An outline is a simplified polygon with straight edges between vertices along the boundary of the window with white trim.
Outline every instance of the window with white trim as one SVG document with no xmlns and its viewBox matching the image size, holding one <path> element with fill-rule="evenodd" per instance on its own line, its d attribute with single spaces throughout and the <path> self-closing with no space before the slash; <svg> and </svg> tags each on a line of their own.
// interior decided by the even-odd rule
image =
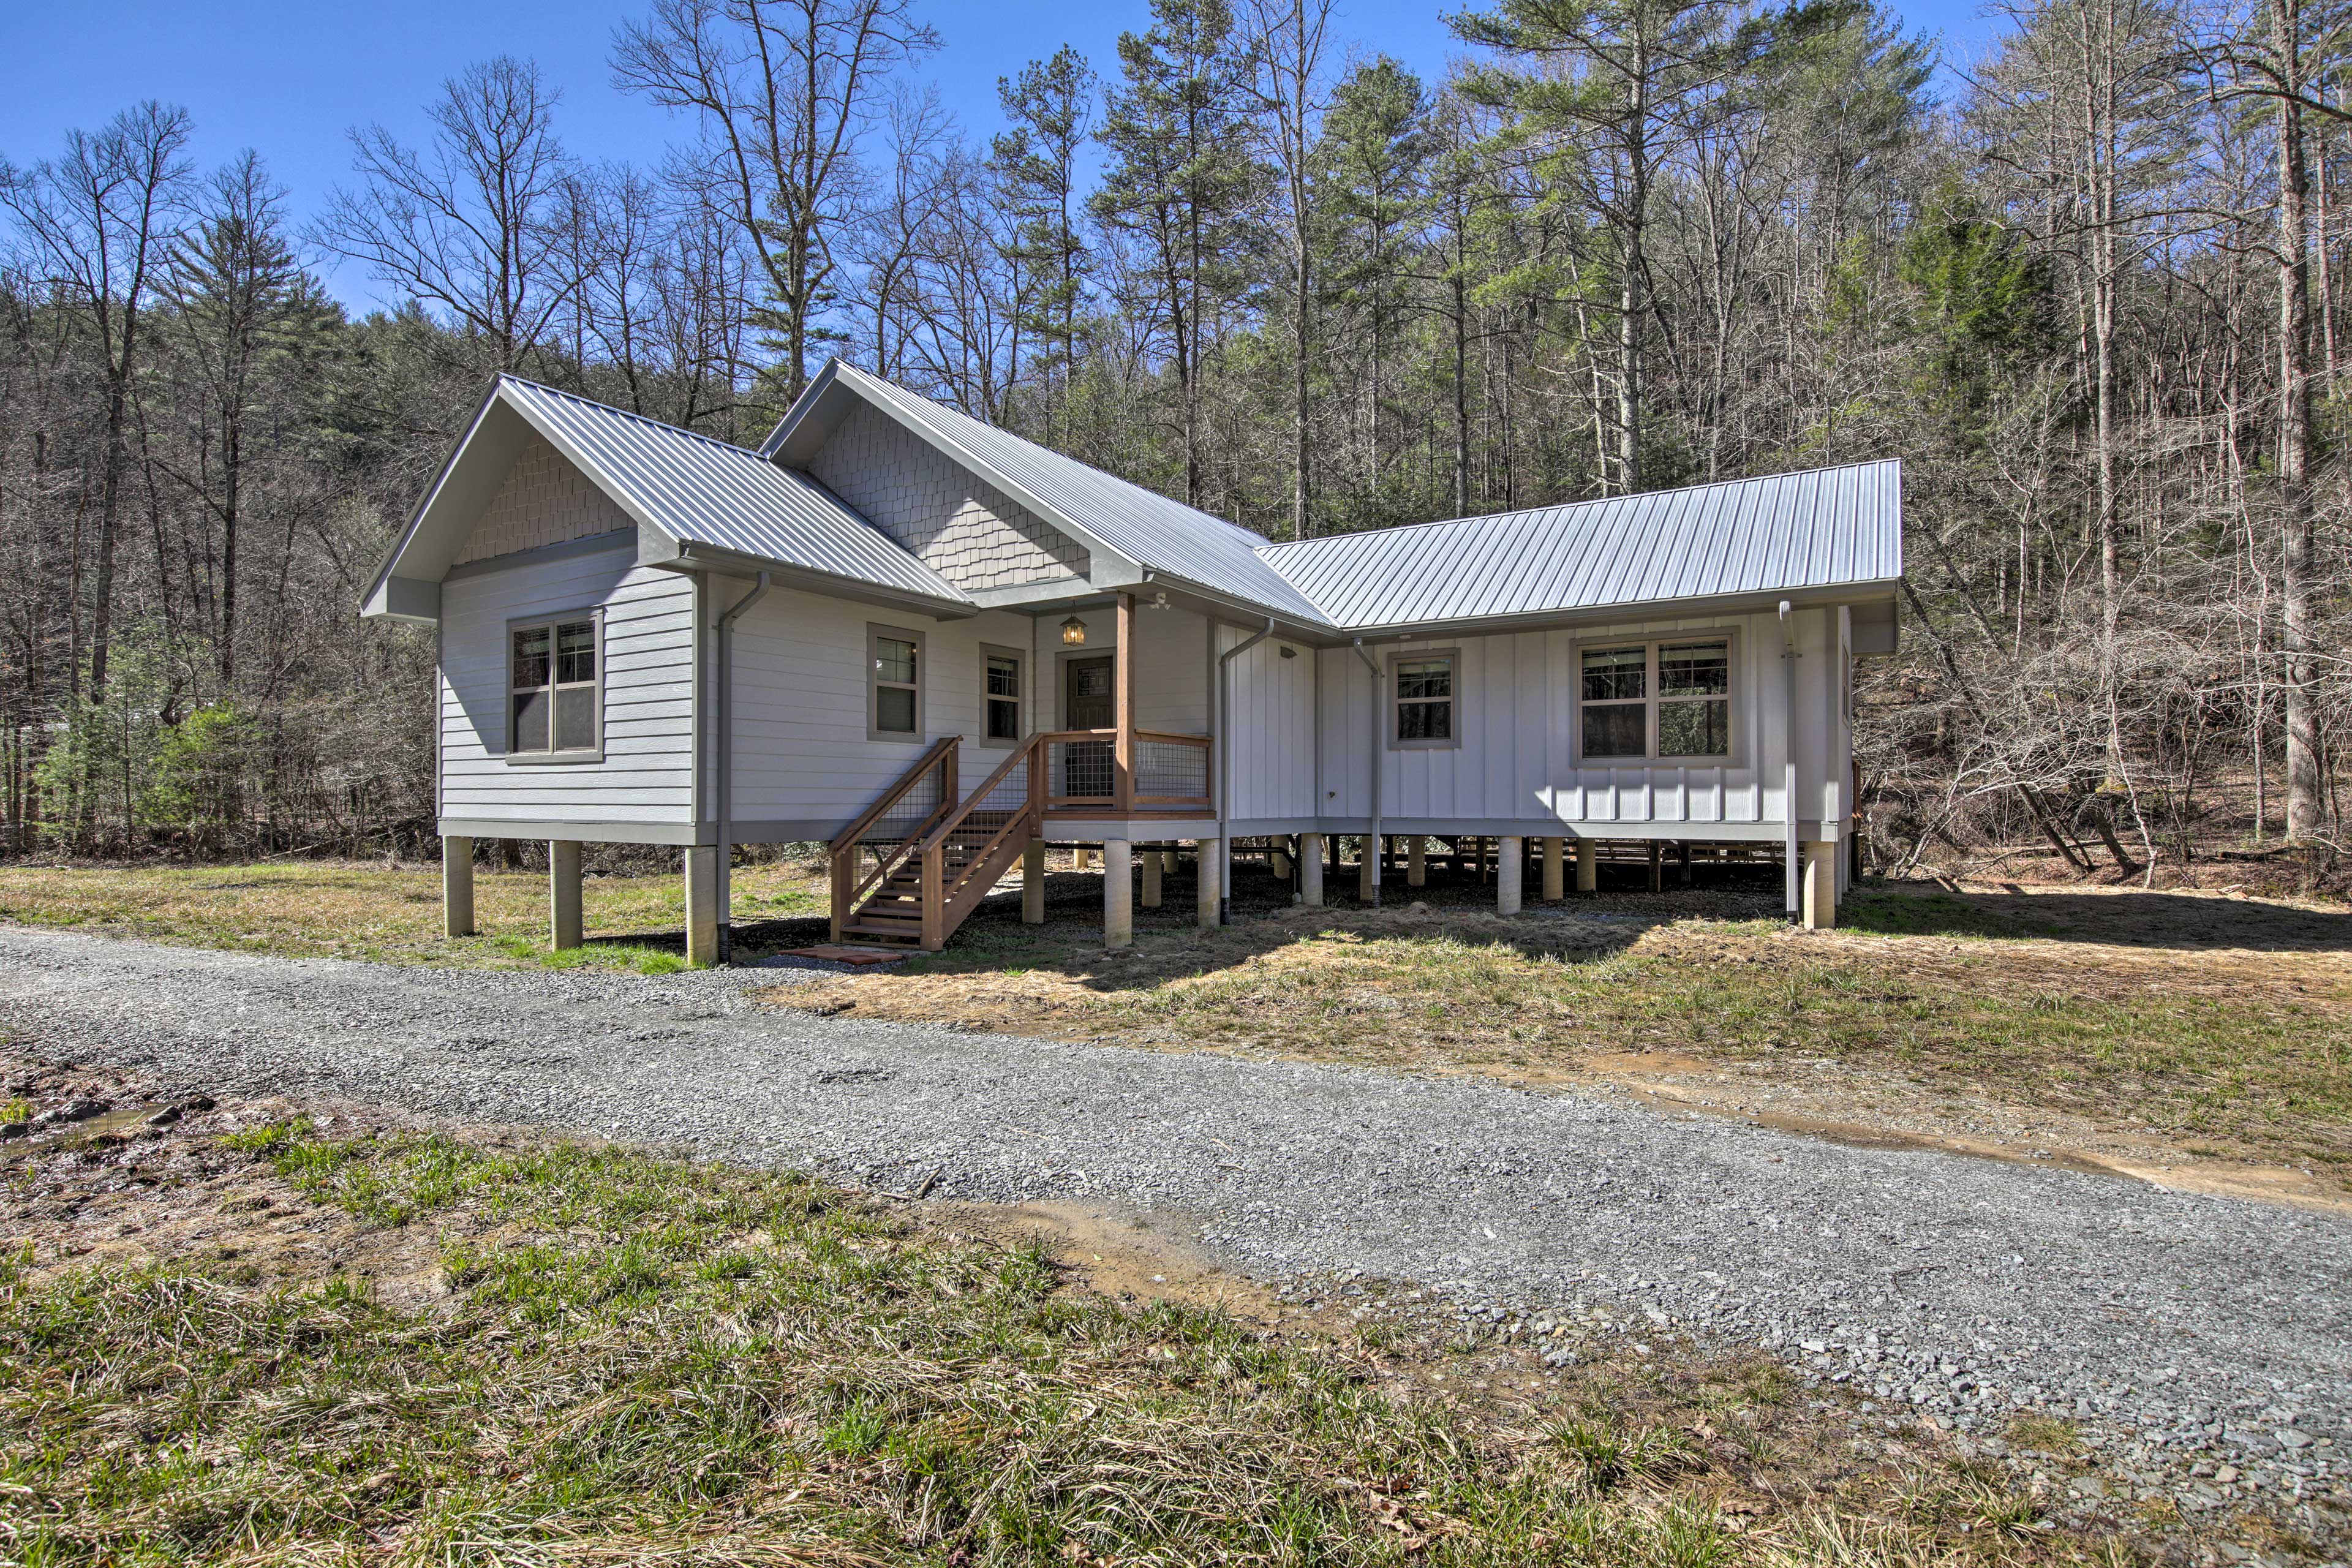
<svg viewBox="0 0 2352 1568">
<path fill-rule="evenodd" d="M 982 647 L 983 687 L 982 737 L 986 743 L 1007 744 L 1019 741 L 1023 733 L 1024 658 L 1020 653 L 1013 649 L 985 645 Z"/>
<path fill-rule="evenodd" d="M 601 754 L 601 670 L 599 617 L 593 610 L 536 621 L 509 623 L 509 759 L 517 762 L 594 760 Z"/>
<path fill-rule="evenodd" d="M 1706 637 L 1587 647 L 1580 650 L 1580 753 L 1583 758 L 1674 761 L 1727 758 L 1732 752 L 1729 637 Z"/>
<path fill-rule="evenodd" d="M 869 681 L 869 739 L 919 741 L 922 734 L 922 678 L 925 657 L 922 635 L 915 631 L 869 625 L 867 652 Z"/>
<path fill-rule="evenodd" d="M 1459 744 L 1456 707 L 1457 656 L 1451 650 L 1394 655 L 1391 662 L 1392 704 L 1391 745 L 1400 748 L 1451 747 Z"/>
</svg>

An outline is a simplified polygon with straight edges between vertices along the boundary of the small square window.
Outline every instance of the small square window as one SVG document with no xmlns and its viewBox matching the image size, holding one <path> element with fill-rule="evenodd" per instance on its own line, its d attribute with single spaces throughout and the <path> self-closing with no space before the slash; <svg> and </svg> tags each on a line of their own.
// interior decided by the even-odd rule
<svg viewBox="0 0 2352 1568">
<path fill-rule="evenodd" d="M 1620 705 L 1588 707 L 1583 711 L 1582 752 L 1589 757 L 1641 757 L 1646 753 L 1646 709 L 1637 702 Z"/>
</svg>

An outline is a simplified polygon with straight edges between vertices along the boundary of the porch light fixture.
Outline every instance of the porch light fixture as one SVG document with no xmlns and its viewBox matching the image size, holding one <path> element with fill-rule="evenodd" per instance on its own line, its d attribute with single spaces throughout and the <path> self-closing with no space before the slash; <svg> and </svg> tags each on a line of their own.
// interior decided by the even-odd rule
<svg viewBox="0 0 2352 1568">
<path fill-rule="evenodd" d="M 1073 647 L 1083 646 L 1087 639 L 1087 626 L 1083 620 L 1074 615 L 1060 623 L 1061 640 L 1065 645 Z"/>
</svg>

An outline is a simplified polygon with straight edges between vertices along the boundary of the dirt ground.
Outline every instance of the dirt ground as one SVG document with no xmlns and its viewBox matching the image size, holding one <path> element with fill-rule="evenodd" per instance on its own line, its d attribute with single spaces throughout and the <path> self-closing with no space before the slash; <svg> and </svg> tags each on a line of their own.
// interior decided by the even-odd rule
<svg viewBox="0 0 2352 1568">
<path fill-rule="evenodd" d="M 1432 885 L 1384 908 L 1287 909 L 1265 897 L 1221 931 L 1191 930 L 1189 888 L 1142 917 L 1133 949 L 1106 953 L 1086 922 L 1099 879 L 1063 873 L 1045 927 L 1021 928 L 1005 910 L 974 921 L 945 953 L 771 992 L 775 1005 L 1135 1046 L 1355 1061 L 1418 1072 L 1489 1074 L 1519 1085 L 1592 1088 L 1846 1141 L 1902 1143 L 2005 1160 L 2069 1163 L 2193 1190 L 2352 1210 L 2352 914 L 2340 906 L 2182 890 L 1944 881 L 1885 886 L 1856 896 L 1839 931 L 1794 931 L 1772 918 L 1773 892 L 1736 884 L 1651 893 L 1625 887 L 1507 919 L 1492 914 L 1487 889 Z"/>
</svg>

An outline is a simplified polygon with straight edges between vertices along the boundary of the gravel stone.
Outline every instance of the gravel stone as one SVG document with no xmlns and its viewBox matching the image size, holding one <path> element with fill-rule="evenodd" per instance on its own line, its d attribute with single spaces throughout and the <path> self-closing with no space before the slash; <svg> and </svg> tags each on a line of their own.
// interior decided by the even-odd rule
<svg viewBox="0 0 2352 1568">
<path fill-rule="evenodd" d="M 146 1070 L 178 1096 L 205 1091 L 352 1098 L 446 1117 L 523 1123 L 661 1144 L 905 1193 L 933 1173 L 935 1196 L 1000 1202 L 1067 1197 L 1184 1217 L 1228 1265 L 1276 1279 L 1325 1276 L 1297 1299 L 1363 1294 L 1354 1279 L 1410 1282 L 1484 1334 L 1550 1318 L 1563 1331 L 1546 1360 L 1604 1338 L 1738 1340 L 1773 1349 L 1811 1382 L 1893 1402 L 1988 1438 L 2019 1407 L 2079 1416 L 2145 1455 L 2289 1491 L 2341 1480 L 2352 1435 L 2352 1221 L 2333 1214 L 2168 1191 L 2120 1178 L 1915 1151 L 1853 1148 L 1725 1121 L 1675 1119 L 1612 1099 L 1336 1067 L 1055 1042 L 761 1009 L 745 988 L 793 982 L 793 969 L 643 976 L 585 971 L 489 973 L 268 957 L 0 929 L 0 1010 L 22 1049 Z"/>
</svg>

